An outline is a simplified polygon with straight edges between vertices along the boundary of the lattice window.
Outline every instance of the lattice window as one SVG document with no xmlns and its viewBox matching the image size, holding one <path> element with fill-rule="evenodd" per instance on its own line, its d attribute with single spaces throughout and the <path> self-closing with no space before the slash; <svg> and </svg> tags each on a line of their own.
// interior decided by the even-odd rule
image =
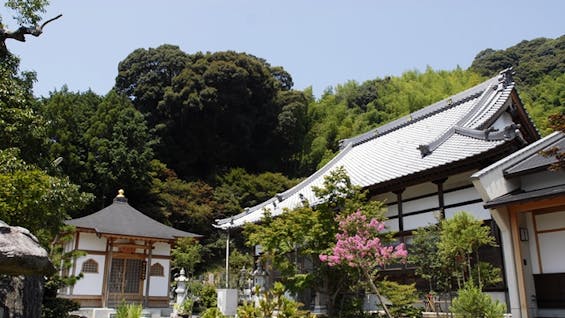
<svg viewBox="0 0 565 318">
<path fill-rule="evenodd" d="M 85 273 L 98 273 L 98 264 L 95 260 L 91 259 L 89 259 L 83 263 L 82 266 L 82 272 Z"/>
<path fill-rule="evenodd" d="M 152 265 L 150 269 L 150 276 L 164 276 L 164 270 L 163 266 L 159 263 L 156 263 Z"/>
</svg>

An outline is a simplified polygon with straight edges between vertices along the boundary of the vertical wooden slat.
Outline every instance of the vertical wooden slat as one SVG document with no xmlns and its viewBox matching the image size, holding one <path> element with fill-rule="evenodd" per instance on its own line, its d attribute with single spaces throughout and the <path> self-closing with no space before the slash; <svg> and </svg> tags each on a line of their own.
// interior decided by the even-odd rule
<svg viewBox="0 0 565 318">
<path fill-rule="evenodd" d="M 520 241 L 519 234 L 518 213 L 511 210 L 509 211 L 510 215 L 511 231 L 514 259 L 517 279 L 518 291 L 520 302 L 520 309 L 522 317 L 528 317 L 528 306 L 526 293 L 523 267 Z"/>
<path fill-rule="evenodd" d="M 146 288 L 144 300 L 144 307 L 148 307 L 148 300 L 150 288 L 151 271 L 152 253 L 152 249 L 153 243 L 149 241 L 150 242 L 145 242 L 149 245 L 148 258 L 146 268 L 146 273 L 145 277 L 146 281 Z"/>
</svg>

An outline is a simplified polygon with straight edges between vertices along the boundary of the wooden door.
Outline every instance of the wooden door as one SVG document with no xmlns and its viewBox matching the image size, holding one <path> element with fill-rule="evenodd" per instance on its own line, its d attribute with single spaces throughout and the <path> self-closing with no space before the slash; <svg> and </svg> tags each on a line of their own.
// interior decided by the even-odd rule
<svg viewBox="0 0 565 318">
<path fill-rule="evenodd" d="M 112 261 L 109 282 L 109 291 L 111 299 L 118 302 L 123 300 L 130 301 L 142 301 L 142 290 L 144 266 L 142 259 L 126 258 L 114 258 Z"/>
</svg>

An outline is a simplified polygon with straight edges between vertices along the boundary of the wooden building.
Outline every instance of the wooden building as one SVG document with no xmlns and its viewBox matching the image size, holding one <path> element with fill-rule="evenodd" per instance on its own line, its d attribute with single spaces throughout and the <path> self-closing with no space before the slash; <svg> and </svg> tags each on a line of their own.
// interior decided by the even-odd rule
<svg viewBox="0 0 565 318">
<path fill-rule="evenodd" d="M 225 229 L 242 226 L 246 222 L 260 222 L 266 208 L 275 216 L 298 206 L 306 199 L 314 206 L 321 200 L 314 195 L 312 188 L 322 186 L 324 177 L 337 167 L 344 167 L 353 184 L 368 190 L 371 199 L 383 201 L 387 207 L 387 225 L 390 230 L 397 231 L 399 240 L 409 243 L 412 231 L 420 227 L 437 222 L 437 216 L 450 218 L 456 212 L 467 211 L 491 226 L 493 234 L 498 237 L 498 230 L 488 210 L 484 208 L 482 198 L 473 185 L 470 177 L 476 172 L 539 139 L 539 135 L 524 108 L 516 91 L 510 70 L 505 70 L 498 75 L 474 87 L 358 136 L 342 141 L 341 151 L 325 166 L 296 186 L 238 215 L 217 221 L 216 226 Z M 405 266 L 400 266 L 390 270 L 389 274 L 405 281 L 414 280 L 413 271 Z M 497 266 L 504 267 L 501 248 L 493 248 L 484 252 L 487 259 Z M 502 301 L 507 301 L 507 286 L 503 284 L 491 290 L 491 294 Z M 317 298 L 316 305 L 324 302 Z"/>
<path fill-rule="evenodd" d="M 558 159 L 554 156 L 544 156 L 539 152 L 558 147 L 561 151 L 565 151 L 565 133 L 556 132 L 476 173 L 472 177 L 475 186 L 481 194 L 491 214 L 500 228 L 504 255 L 504 259 L 512 317 L 524 318 L 529 317 L 565 317 L 565 173 L 562 169 L 548 170 L 549 166 L 556 163 Z"/>
<path fill-rule="evenodd" d="M 170 256 L 171 248 L 177 238 L 186 237 L 198 238 L 200 235 L 178 230 L 155 221 L 129 205 L 121 189 L 111 205 L 93 214 L 80 218 L 70 220 L 65 223 L 77 227 L 73 239 L 66 247 L 66 251 L 75 250 L 83 251 L 87 254 L 75 260 L 71 269 L 73 275 L 84 274 L 82 278 L 72 287 L 60 291 L 60 296 L 78 301 L 82 307 L 114 307 L 122 301 L 142 303 L 146 307 L 158 308 L 169 306 L 170 275 Z"/>
</svg>

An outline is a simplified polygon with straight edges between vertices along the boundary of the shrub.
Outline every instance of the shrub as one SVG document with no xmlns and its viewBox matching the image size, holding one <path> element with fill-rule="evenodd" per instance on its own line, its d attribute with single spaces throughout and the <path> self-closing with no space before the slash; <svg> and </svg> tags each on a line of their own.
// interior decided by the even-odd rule
<svg viewBox="0 0 565 318">
<path fill-rule="evenodd" d="M 206 309 L 201 315 L 201 318 L 224 318 L 225 316 L 221 313 L 220 309 L 216 307 Z"/>
<path fill-rule="evenodd" d="M 116 309 L 116 318 L 139 318 L 141 317 L 142 309 L 142 305 L 138 304 L 129 303 L 131 304 L 129 304 L 124 301 L 122 301 L 122 302 Z"/>
<path fill-rule="evenodd" d="M 393 304 L 389 306 L 390 313 L 394 317 L 408 317 L 412 318 L 417 317 L 422 317 L 422 310 L 413 306 L 413 304 L 419 300 L 415 284 L 405 285 L 390 281 L 383 281 L 379 283 L 379 287 L 382 291 L 383 295 Z"/>
<path fill-rule="evenodd" d="M 476 287 L 473 283 L 468 283 L 463 288 L 458 291 L 458 297 L 454 298 L 450 308 L 457 318 L 502 318 L 506 310 L 506 306 L 497 300 L 495 302 L 488 294 L 481 292 L 480 288 Z"/>
</svg>

